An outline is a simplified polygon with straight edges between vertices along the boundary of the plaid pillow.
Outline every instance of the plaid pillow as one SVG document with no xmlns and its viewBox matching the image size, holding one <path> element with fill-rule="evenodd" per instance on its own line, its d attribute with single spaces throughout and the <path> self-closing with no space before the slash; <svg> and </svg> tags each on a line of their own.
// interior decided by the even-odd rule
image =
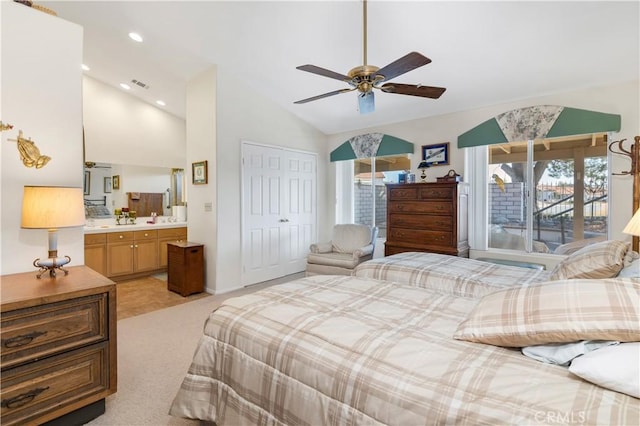
<svg viewBox="0 0 640 426">
<path fill-rule="evenodd" d="M 565 343 L 583 340 L 612 340 L 624 342 L 640 341 L 640 280 L 622 279 L 590 280 L 586 279 L 574 279 L 548 282 L 533 286 L 502 290 L 483 297 L 470 314 L 458 327 L 453 337 L 456 339 L 508 347 L 518 347 L 554 343 Z"/>
<path fill-rule="evenodd" d="M 588 245 L 570 255 L 564 259 L 552 270 L 550 280 L 558 280 L 576 278 L 588 278 L 593 279 L 608 278 L 612 278 L 616 276 L 622 268 L 625 256 L 629 248 L 629 244 L 622 241 L 614 240 L 610 240 Z"/>
</svg>

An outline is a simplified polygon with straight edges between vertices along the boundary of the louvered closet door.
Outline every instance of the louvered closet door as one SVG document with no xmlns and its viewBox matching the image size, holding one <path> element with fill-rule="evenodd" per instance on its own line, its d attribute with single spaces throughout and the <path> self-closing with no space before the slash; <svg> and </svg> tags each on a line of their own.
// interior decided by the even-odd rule
<svg viewBox="0 0 640 426">
<path fill-rule="evenodd" d="M 242 187 L 243 241 L 242 284 L 245 285 L 277 278 L 304 270 L 309 246 L 316 239 L 316 155 L 308 153 L 288 150 L 277 147 L 253 144 L 244 142 L 243 147 L 243 178 Z"/>
</svg>

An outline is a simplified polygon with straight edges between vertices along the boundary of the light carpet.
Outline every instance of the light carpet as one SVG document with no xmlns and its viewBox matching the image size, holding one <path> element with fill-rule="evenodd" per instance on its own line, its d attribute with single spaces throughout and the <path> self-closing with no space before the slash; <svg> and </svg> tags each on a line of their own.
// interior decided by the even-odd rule
<svg viewBox="0 0 640 426">
<path fill-rule="evenodd" d="M 90 425 L 128 426 L 155 425 L 199 425 L 198 421 L 177 418 L 168 415 L 169 408 L 190 364 L 208 314 L 228 298 L 246 294 L 271 285 L 287 281 L 302 276 L 298 274 L 267 282 L 222 295 L 207 297 L 183 304 L 118 321 L 118 392 L 106 398 L 106 413 L 87 424 Z"/>
</svg>

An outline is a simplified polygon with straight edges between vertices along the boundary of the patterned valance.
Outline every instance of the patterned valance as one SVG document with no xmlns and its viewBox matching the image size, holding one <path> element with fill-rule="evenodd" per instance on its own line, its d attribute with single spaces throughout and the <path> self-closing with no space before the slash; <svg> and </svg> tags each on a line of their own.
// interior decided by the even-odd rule
<svg viewBox="0 0 640 426">
<path fill-rule="evenodd" d="M 355 136 L 346 141 L 330 153 L 330 162 L 339 161 L 350 160 L 358 158 L 365 158 L 394 155 L 409 153 L 414 153 L 414 144 L 410 142 L 388 135 L 380 133 L 370 133 Z"/>
<path fill-rule="evenodd" d="M 501 114 L 481 124 L 459 136 L 458 143 L 459 148 L 523 141 L 566 136 L 620 131 L 621 119 L 620 115 L 572 108 L 560 106 L 540 105 L 513 110 Z"/>
</svg>

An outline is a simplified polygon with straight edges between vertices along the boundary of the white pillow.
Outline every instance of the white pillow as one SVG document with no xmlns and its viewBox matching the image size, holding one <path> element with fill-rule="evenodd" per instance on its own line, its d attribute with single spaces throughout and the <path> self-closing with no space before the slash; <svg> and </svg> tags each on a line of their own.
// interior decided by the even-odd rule
<svg viewBox="0 0 640 426">
<path fill-rule="evenodd" d="M 574 359 L 569 368 L 570 372 L 582 378 L 599 386 L 629 395 L 640 399 L 640 341 L 601 348 Z"/>
<path fill-rule="evenodd" d="M 617 277 L 624 278 L 640 278 L 640 259 L 639 259 L 632 262 L 628 265 L 624 267 L 619 273 Z"/>
</svg>

